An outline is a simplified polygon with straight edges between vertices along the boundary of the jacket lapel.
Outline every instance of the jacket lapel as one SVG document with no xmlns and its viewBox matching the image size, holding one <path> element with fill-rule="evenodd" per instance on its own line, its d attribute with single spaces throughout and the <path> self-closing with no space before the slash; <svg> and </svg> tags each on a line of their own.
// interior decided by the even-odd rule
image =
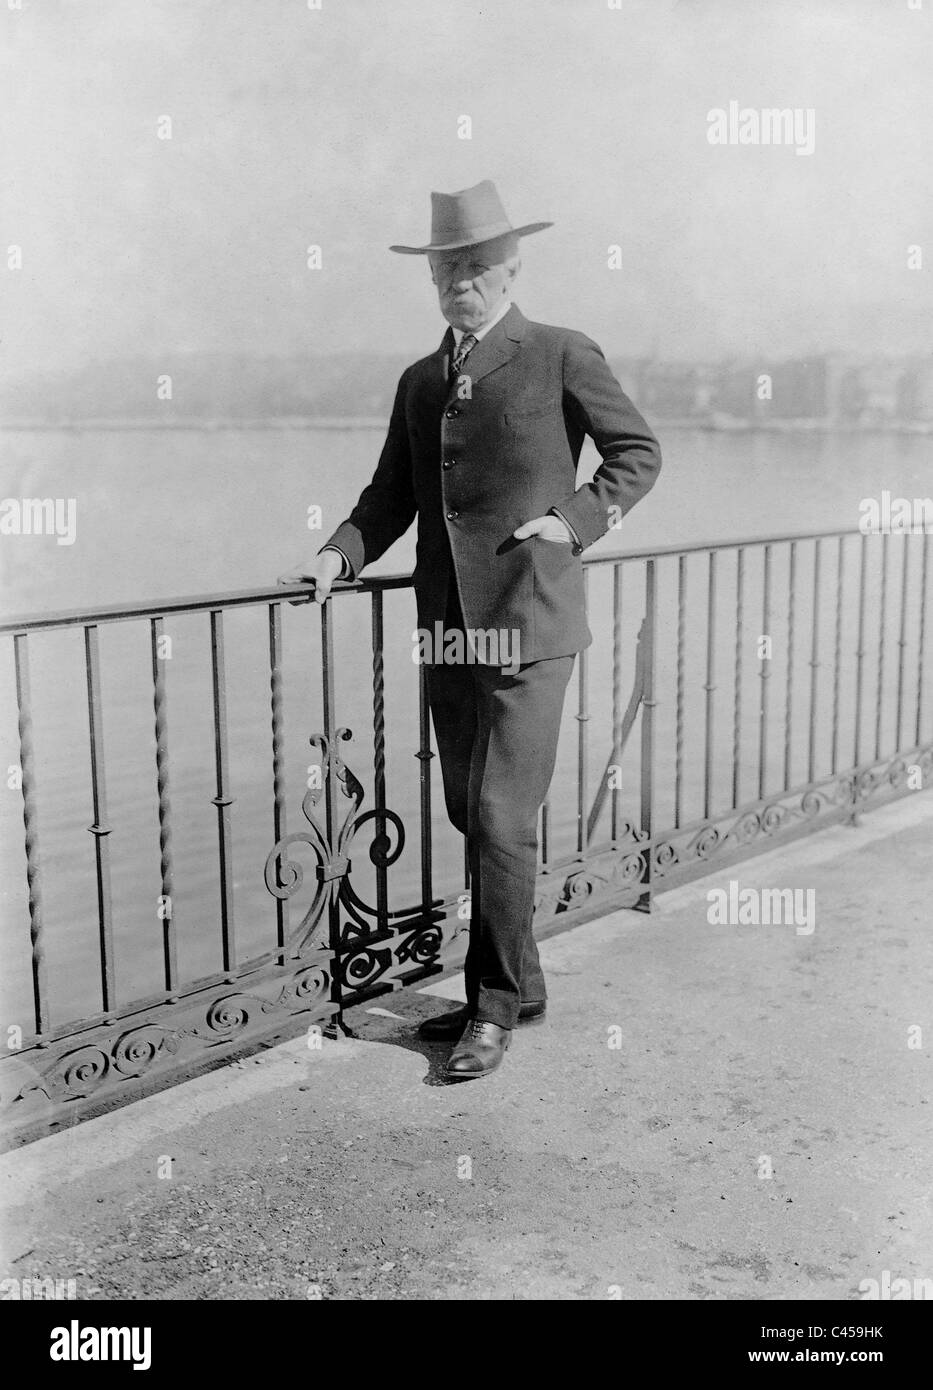
<svg viewBox="0 0 933 1390">
<path fill-rule="evenodd" d="M 455 351 L 455 341 L 452 328 L 448 326 L 436 355 L 440 371 L 440 379 L 446 387 L 449 380 L 453 355 Z"/>
<path fill-rule="evenodd" d="M 434 411 L 443 409 L 449 392 L 449 379 L 451 362 L 454 351 L 454 339 L 452 331 L 449 326 L 440 344 L 433 354 L 423 360 L 418 372 L 417 385 L 419 408 Z"/>
</svg>

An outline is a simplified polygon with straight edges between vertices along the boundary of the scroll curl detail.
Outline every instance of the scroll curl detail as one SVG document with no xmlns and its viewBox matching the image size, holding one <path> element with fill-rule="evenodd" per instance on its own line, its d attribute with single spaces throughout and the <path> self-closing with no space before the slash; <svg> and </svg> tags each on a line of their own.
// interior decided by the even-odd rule
<svg viewBox="0 0 933 1390">
<path fill-rule="evenodd" d="M 364 797 L 363 785 L 339 755 L 339 744 L 353 737 L 350 728 L 337 728 L 332 739 L 320 733 L 308 740 L 321 754 L 319 784 L 307 789 L 300 806 L 308 828 L 285 835 L 274 845 L 265 862 L 264 875 L 267 890 L 280 901 L 292 898 L 302 887 L 306 875 L 301 863 L 291 857 L 295 846 L 308 845 L 314 854 L 317 881 L 310 903 L 297 927 L 290 932 L 290 947 L 295 955 L 302 956 L 314 947 L 327 944 L 328 909 L 338 901 L 351 919 L 348 929 L 351 936 L 371 935 L 379 910 L 359 896 L 350 882 L 350 849 L 361 827 L 375 821 L 378 830 L 369 847 L 369 860 L 382 872 L 396 863 L 405 848 L 404 824 L 398 814 L 382 806 L 359 813 Z M 331 779 L 351 804 L 332 839 L 318 819 L 318 807 Z M 410 914 L 411 908 L 387 914 L 392 918 Z"/>
</svg>

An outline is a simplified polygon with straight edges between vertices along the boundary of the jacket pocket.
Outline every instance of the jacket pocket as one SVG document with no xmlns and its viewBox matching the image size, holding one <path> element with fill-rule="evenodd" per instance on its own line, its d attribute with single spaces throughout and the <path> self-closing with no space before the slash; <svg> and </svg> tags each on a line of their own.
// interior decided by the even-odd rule
<svg viewBox="0 0 933 1390">
<path fill-rule="evenodd" d="M 545 568 L 561 567 L 568 562 L 573 562 L 578 558 L 573 555 L 573 547 L 571 543 L 549 540 L 536 533 L 533 538 L 534 544 L 534 560 L 536 565 L 540 564 Z"/>
</svg>

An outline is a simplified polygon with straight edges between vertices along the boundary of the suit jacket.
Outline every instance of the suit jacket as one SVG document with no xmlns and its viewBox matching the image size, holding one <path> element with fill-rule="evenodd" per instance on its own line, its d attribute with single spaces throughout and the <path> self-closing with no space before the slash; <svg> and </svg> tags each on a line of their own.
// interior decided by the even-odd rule
<svg viewBox="0 0 933 1390">
<path fill-rule="evenodd" d="M 413 577 L 420 626 L 434 632 L 434 624 L 445 620 L 448 580 L 454 578 L 466 627 L 516 633 L 522 663 L 574 653 L 592 643 L 585 613 L 581 550 L 609 530 L 612 506 L 623 516 L 653 485 L 661 464 L 655 437 L 613 376 L 598 346 L 579 332 L 528 321 L 515 305 L 470 352 L 459 379 L 448 376 L 455 341 L 449 328 L 438 350 L 406 369 L 399 382 L 385 443 L 374 475 L 350 515 L 327 542 L 345 553 L 354 577 L 402 535 L 418 515 L 417 561 Z M 518 542 L 511 535 L 520 524 L 555 509 L 569 522 L 580 542 L 575 546 L 534 537 Z M 586 434 L 590 434 L 603 460 L 592 482 L 576 488 L 576 466 Z"/>
</svg>

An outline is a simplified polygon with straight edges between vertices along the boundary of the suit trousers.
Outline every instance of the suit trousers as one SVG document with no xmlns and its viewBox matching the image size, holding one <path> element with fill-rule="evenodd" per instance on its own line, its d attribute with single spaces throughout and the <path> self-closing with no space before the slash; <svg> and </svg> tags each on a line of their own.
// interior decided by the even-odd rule
<svg viewBox="0 0 933 1390">
<path fill-rule="evenodd" d="M 471 879 L 471 911 L 469 945 L 465 965 L 466 994 L 470 1015 L 511 1030 L 517 1022 L 520 1003 L 546 999 L 545 982 L 532 929 L 538 850 L 538 814 L 553 775 L 564 697 L 574 663 L 573 654 L 525 664 L 510 674 L 497 666 L 464 663 L 426 665 L 428 697 L 436 736 L 449 819 L 466 837 Z M 464 630 L 454 580 L 450 577 L 445 628 Z"/>
</svg>

